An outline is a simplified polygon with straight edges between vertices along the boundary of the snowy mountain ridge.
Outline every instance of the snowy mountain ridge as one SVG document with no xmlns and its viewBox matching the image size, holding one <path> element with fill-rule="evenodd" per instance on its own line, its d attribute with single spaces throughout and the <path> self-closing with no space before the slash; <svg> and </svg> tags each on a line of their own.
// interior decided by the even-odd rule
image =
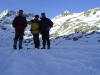
<svg viewBox="0 0 100 75">
<path fill-rule="evenodd" d="M 91 9 L 84 12 L 78 13 L 76 13 L 70 14 L 66 16 L 66 15 L 59 18 L 56 18 L 56 17 L 51 20 L 54 22 L 54 26 L 51 30 L 51 33 L 52 37 L 56 38 L 56 37 L 65 35 L 69 35 L 74 33 L 81 32 L 85 34 L 86 33 L 90 31 L 95 31 L 100 29 L 100 13 L 99 15 L 100 11 L 100 8 L 93 8 L 95 9 Z"/>
<path fill-rule="evenodd" d="M 53 18 L 54 19 L 58 19 L 62 17 L 64 17 L 70 15 L 71 15 L 70 11 L 67 10 L 65 11 L 61 14 Z"/>
<path fill-rule="evenodd" d="M 18 15 L 18 11 L 10 10 L 6 9 L 8 10 L 3 11 L 0 15 L 0 23 L 3 24 L 11 24 L 14 18 Z M 32 13 L 28 13 L 24 12 L 24 16 L 28 19 L 32 19 L 34 16 L 34 14 Z"/>
<path fill-rule="evenodd" d="M 88 32 L 97 31 L 97 33 L 100 28 L 100 13 L 99 15 L 100 11 L 100 8 L 93 8 L 95 9 L 91 9 L 84 12 L 78 13 L 71 13 L 67 10 L 65 11 L 61 14 L 53 18 L 52 21 L 54 22 L 54 26 L 51 30 L 50 32 L 51 36 L 51 38 L 56 38 L 60 36 L 69 36 L 75 34 L 80 35 L 76 33 L 82 33 L 82 35 L 87 33 Z M 10 10 L 7 10 L 3 11 L 0 15 L 0 25 L 4 30 L 7 26 L 8 27 L 10 31 L 10 27 L 12 29 L 11 25 L 14 18 L 14 17 L 18 15 L 18 11 Z M 31 19 L 35 16 L 33 15 L 35 14 L 29 13 L 24 12 L 24 16 L 28 17 L 27 18 L 27 20 Z M 27 36 L 30 35 L 29 30 L 28 28 L 27 31 Z"/>
</svg>

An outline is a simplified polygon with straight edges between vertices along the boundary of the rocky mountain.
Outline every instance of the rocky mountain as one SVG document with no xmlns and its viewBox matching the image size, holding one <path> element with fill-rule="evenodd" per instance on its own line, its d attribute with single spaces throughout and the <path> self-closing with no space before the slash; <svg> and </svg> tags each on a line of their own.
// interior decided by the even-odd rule
<svg viewBox="0 0 100 75">
<path fill-rule="evenodd" d="M 0 24 L 5 24 L 3 25 L 7 24 L 11 24 L 14 18 L 14 17 L 18 15 L 18 11 L 10 10 L 7 10 L 3 11 L 0 15 Z M 34 14 L 30 13 L 26 13 L 25 11 L 24 16 L 28 19 L 32 18 L 31 19 L 34 17 Z"/>
<path fill-rule="evenodd" d="M 59 36 L 63 36 L 72 34 L 82 32 L 80 33 L 84 34 L 90 31 L 96 31 L 100 29 L 100 8 L 94 8 L 80 13 L 72 13 L 72 14 L 68 12 L 70 11 L 65 11 L 68 13 L 64 13 L 59 15 L 52 19 L 53 23 L 54 21 L 54 26 L 51 30 L 51 35 L 54 39 L 55 38 Z"/>
<path fill-rule="evenodd" d="M 61 14 L 53 18 L 52 21 L 54 22 L 54 26 L 51 30 L 50 32 L 51 36 L 51 38 L 56 38 L 62 36 L 66 37 L 68 39 L 72 39 L 76 37 L 76 34 L 79 38 L 81 37 L 89 32 L 91 32 L 90 34 L 95 31 L 95 32 L 99 32 L 98 31 L 100 28 L 100 8 L 95 8 L 79 13 L 71 13 L 67 10 L 65 11 Z M 0 15 L 0 28 L 4 30 L 8 29 L 9 30 L 12 32 L 14 32 L 14 31 L 11 24 L 14 18 L 14 17 L 18 15 L 18 11 L 10 10 L 7 10 L 3 11 Z M 26 13 L 25 11 L 24 16 L 26 16 L 27 20 L 32 19 L 34 16 L 34 14 L 30 13 Z M 31 38 L 32 36 L 30 35 L 29 28 L 25 31 L 27 35 L 28 36 L 24 36 L 27 38 L 28 37 L 29 39 L 29 35 Z M 73 38 L 71 37 L 74 36 Z"/>
</svg>

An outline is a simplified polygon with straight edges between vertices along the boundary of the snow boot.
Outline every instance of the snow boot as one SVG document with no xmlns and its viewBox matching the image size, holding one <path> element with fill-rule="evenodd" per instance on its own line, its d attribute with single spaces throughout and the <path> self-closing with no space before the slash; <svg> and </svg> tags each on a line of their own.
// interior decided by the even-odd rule
<svg viewBox="0 0 100 75">
<path fill-rule="evenodd" d="M 40 49 L 45 49 L 45 46 L 44 46 Z"/>
<path fill-rule="evenodd" d="M 40 47 L 36 47 L 34 48 L 40 49 Z"/>
<path fill-rule="evenodd" d="M 17 40 L 14 40 L 14 42 L 13 49 L 17 49 L 16 44 L 17 46 Z"/>
<path fill-rule="evenodd" d="M 14 45 L 13 48 L 14 49 L 16 50 L 16 48 L 17 50 L 16 45 Z"/>
<path fill-rule="evenodd" d="M 50 46 L 48 44 L 47 49 L 50 49 Z"/>
<path fill-rule="evenodd" d="M 21 47 L 23 46 L 19 45 L 19 50 L 23 48 Z"/>
</svg>

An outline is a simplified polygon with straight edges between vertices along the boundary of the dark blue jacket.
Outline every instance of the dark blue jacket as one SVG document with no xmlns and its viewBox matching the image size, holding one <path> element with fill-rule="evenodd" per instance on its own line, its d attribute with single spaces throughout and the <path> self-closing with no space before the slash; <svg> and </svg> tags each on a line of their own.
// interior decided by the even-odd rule
<svg viewBox="0 0 100 75">
<path fill-rule="evenodd" d="M 46 18 L 41 18 L 40 23 L 40 33 L 44 33 L 49 32 L 51 27 L 53 27 L 53 23 L 50 19 Z"/>
</svg>

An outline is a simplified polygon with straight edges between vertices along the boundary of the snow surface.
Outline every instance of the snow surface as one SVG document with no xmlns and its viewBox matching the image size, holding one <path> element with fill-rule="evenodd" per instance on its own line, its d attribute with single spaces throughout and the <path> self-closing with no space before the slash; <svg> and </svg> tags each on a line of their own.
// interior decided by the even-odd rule
<svg viewBox="0 0 100 75">
<path fill-rule="evenodd" d="M 1 36 L 0 38 L 1 43 L 0 44 L 0 75 L 100 75 L 100 65 L 99 67 L 100 61 L 100 42 L 97 41 L 95 41 L 100 39 L 100 36 L 96 34 L 90 36 L 93 36 L 89 38 L 90 35 L 85 37 L 85 36 L 81 39 L 79 39 L 79 41 L 66 40 L 66 38 L 61 37 L 56 39 L 52 39 L 51 42 L 51 49 L 49 50 L 45 49 L 45 50 L 38 49 L 34 49 L 33 43 L 32 45 L 28 44 L 28 45 L 23 44 L 24 48 L 21 50 L 13 50 L 12 48 L 13 40 L 14 32 L 12 35 L 11 31 L 8 31 L 6 35 L 6 32 L 7 31 L 0 30 L 3 33 L 1 34 L 0 35 Z M 11 35 L 7 35 L 8 33 Z M 2 37 L 4 40 L 1 39 Z M 5 35 L 7 37 L 4 37 Z M 3 34 L 4 36 L 2 36 Z M 25 42 L 25 39 L 24 40 Z"/>
</svg>

